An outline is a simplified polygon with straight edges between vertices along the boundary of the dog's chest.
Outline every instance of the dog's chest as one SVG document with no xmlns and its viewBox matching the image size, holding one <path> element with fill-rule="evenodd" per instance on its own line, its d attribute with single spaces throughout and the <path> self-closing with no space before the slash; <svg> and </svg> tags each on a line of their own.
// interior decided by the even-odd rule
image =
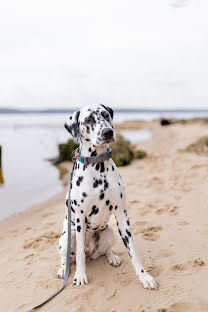
<svg viewBox="0 0 208 312">
<path fill-rule="evenodd" d="M 112 160 L 108 160 L 103 164 L 105 165 L 99 164 L 99 167 L 96 163 L 94 166 L 90 165 L 86 169 L 82 163 L 77 166 L 73 177 L 71 194 L 72 204 L 74 208 L 74 200 L 76 204 L 76 209 L 80 209 L 84 212 L 85 216 L 85 220 L 88 229 L 97 230 L 105 227 L 109 219 L 110 215 L 116 208 L 118 204 L 120 193 L 123 189 L 122 181 L 114 163 Z"/>
</svg>

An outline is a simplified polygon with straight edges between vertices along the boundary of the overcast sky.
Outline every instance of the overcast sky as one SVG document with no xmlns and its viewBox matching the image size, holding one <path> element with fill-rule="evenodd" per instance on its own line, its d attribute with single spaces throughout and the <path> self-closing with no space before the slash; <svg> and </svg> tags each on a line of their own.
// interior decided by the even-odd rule
<svg viewBox="0 0 208 312">
<path fill-rule="evenodd" d="M 0 0 L 0 107 L 31 108 L 46 108 L 65 107 L 72 108 L 101 102 L 112 107 L 164 108 L 208 108 L 208 0 L 125 0 L 107 0 L 103 1 L 93 0 L 17 0 Z"/>
</svg>

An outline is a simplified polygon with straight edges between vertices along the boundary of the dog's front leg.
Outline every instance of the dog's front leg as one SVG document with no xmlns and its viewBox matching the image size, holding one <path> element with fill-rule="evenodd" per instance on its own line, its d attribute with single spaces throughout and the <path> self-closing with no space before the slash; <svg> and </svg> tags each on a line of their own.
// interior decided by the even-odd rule
<svg viewBox="0 0 208 312">
<path fill-rule="evenodd" d="M 130 228 L 130 225 L 126 210 L 124 205 L 124 208 L 118 207 L 118 208 L 115 212 L 119 233 L 122 239 L 124 244 L 127 249 L 128 253 L 131 258 L 132 263 L 135 269 L 136 273 L 140 280 L 143 285 L 144 288 L 148 288 L 155 289 L 158 287 L 157 283 L 154 279 L 144 268 L 139 257 L 137 255 L 134 246 Z"/>
<path fill-rule="evenodd" d="M 83 285 L 88 283 L 86 272 L 85 253 L 84 248 L 85 250 L 85 239 L 86 229 L 85 218 L 84 214 L 79 213 L 81 214 L 76 214 L 76 218 L 75 222 L 76 226 L 76 269 L 75 276 L 73 282 L 73 284 L 79 286 L 79 285 Z"/>
</svg>

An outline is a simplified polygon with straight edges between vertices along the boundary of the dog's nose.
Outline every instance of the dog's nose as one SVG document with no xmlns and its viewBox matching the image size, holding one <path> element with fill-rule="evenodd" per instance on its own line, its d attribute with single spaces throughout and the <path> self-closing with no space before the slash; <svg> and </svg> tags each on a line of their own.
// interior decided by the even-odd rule
<svg viewBox="0 0 208 312">
<path fill-rule="evenodd" d="M 112 137 L 113 135 L 113 130 L 110 128 L 105 128 L 104 130 L 103 128 L 102 135 L 107 139 L 108 139 Z"/>
</svg>

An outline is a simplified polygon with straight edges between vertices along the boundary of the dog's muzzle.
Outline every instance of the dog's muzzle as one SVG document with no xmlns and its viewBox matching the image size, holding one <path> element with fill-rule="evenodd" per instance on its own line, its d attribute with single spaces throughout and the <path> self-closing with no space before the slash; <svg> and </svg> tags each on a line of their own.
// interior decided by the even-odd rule
<svg viewBox="0 0 208 312">
<path fill-rule="evenodd" d="M 102 135 L 102 136 L 106 143 L 112 142 L 113 141 L 113 137 L 114 133 L 112 129 L 110 128 L 105 128 L 104 130 L 103 128 Z"/>
</svg>

